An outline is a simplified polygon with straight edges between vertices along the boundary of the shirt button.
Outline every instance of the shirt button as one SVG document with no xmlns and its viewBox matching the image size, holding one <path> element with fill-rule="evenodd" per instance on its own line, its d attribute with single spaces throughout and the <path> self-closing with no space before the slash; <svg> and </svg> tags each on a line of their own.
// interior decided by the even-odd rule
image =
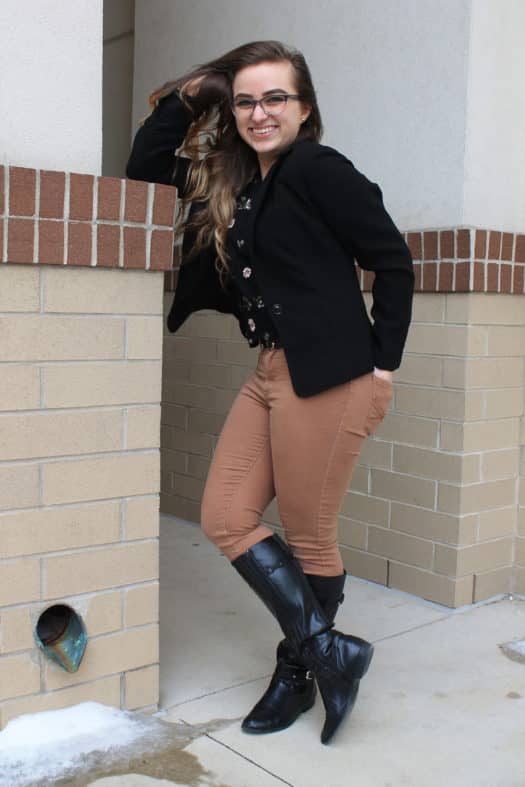
<svg viewBox="0 0 525 787">
<path fill-rule="evenodd" d="M 250 330 L 250 331 L 254 332 L 256 329 L 256 325 L 254 320 L 250 318 L 249 320 L 248 318 L 248 326 Z"/>
<path fill-rule="evenodd" d="M 245 244 L 245 241 L 242 239 L 238 239 L 237 241 L 237 245 L 239 249 L 243 248 Z"/>
<path fill-rule="evenodd" d="M 242 272 L 243 277 L 246 279 L 250 278 L 252 271 L 250 267 L 245 267 Z"/>
<path fill-rule="evenodd" d="M 271 313 L 275 316 L 280 316 L 282 313 L 282 305 L 278 303 L 276 303 L 271 305 Z"/>
</svg>

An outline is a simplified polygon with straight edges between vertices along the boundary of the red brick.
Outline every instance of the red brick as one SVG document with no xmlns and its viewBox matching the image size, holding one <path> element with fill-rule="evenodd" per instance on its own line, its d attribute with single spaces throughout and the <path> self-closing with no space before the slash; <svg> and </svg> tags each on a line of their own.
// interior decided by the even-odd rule
<svg viewBox="0 0 525 787">
<path fill-rule="evenodd" d="M 437 284 L 437 263 L 433 262 L 424 262 L 422 267 L 423 273 L 423 277 L 422 288 L 424 292 L 435 292 Z"/>
<path fill-rule="evenodd" d="M 146 230 L 142 228 L 124 227 L 124 268 L 138 268 L 145 269 L 146 265 Z"/>
<path fill-rule="evenodd" d="M 173 232 L 168 230 L 153 230 L 152 233 L 150 259 L 150 268 L 153 270 L 166 270 L 173 267 Z"/>
<path fill-rule="evenodd" d="M 69 218 L 73 220 L 92 220 L 93 216 L 93 191 L 94 177 L 90 175 L 75 174 L 71 174 L 70 179 L 70 197 Z"/>
<path fill-rule="evenodd" d="M 55 218 L 59 219 L 64 217 L 65 173 L 61 172 L 47 171 L 42 171 L 40 178 L 40 203 L 39 214 L 41 218 Z"/>
<path fill-rule="evenodd" d="M 23 168 L 19 167 L 10 167 L 9 174 L 9 212 L 10 216 L 35 216 L 36 177 L 36 173 L 34 169 Z"/>
<path fill-rule="evenodd" d="M 172 228 L 174 224 L 176 201 L 176 197 L 177 193 L 176 188 L 160 184 L 156 184 L 155 189 L 153 208 L 153 224 Z"/>
<path fill-rule="evenodd" d="M 502 237 L 501 254 L 501 259 L 507 261 L 512 261 L 513 250 L 514 236 L 512 233 L 508 233 L 504 232 Z"/>
<path fill-rule="evenodd" d="M 4 182 L 5 178 L 4 176 L 5 172 L 4 167 L 0 165 L 0 215 L 3 215 L 5 210 L 4 189 Z"/>
<path fill-rule="evenodd" d="M 4 223 L 5 223 L 4 219 L 0 219 L 0 263 L 5 261 L 3 257 L 3 250 L 4 246 L 3 242 L 4 236 Z"/>
<path fill-rule="evenodd" d="M 426 261 L 436 261 L 438 258 L 438 233 L 435 231 L 427 231 L 423 233 L 423 259 Z"/>
<path fill-rule="evenodd" d="M 454 266 L 452 262 L 441 262 L 439 266 L 439 280 L 438 291 L 443 292 L 453 292 L 453 272 Z"/>
<path fill-rule="evenodd" d="M 501 251 L 501 237 L 502 233 L 498 231 L 490 230 L 489 236 L 488 259 L 493 260 L 499 260 Z"/>
<path fill-rule="evenodd" d="M 498 292 L 499 278 L 499 264 L 497 263 L 489 262 L 487 265 L 487 292 Z"/>
<path fill-rule="evenodd" d="M 125 188 L 125 210 L 124 217 L 126 221 L 141 223 L 146 223 L 146 217 L 148 184 L 143 182 L 127 180 Z"/>
<path fill-rule="evenodd" d="M 485 262 L 476 261 L 474 264 L 473 287 L 473 292 L 485 292 Z"/>
<path fill-rule="evenodd" d="M 407 244 L 410 250 L 413 260 L 418 260 L 418 261 L 422 259 L 422 242 L 421 233 L 412 232 L 407 234 Z"/>
<path fill-rule="evenodd" d="M 449 259 L 454 259 L 455 257 L 454 230 L 445 230 L 440 232 L 440 260 Z"/>
<path fill-rule="evenodd" d="M 500 286 L 499 291 L 502 293 L 511 293 L 512 265 L 508 264 L 502 264 L 500 268 Z"/>
<path fill-rule="evenodd" d="M 90 223 L 77 223 L 71 222 L 68 226 L 68 250 L 67 265 L 90 266 L 91 262 L 92 240 L 92 227 Z"/>
<path fill-rule="evenodd" d="M 34 231 L 35 221 L 27 219 L 9 219 L 8 224 L 8 244 L 7 261 L 14 263 L 32 263 L 34 254 Z"/>
<path fill-rule="evenodd" d="M 475 230 L 475 250 L 474 254 L 477 259 L 485 259 L 487 251 L 487 230 Z"/>
<path fill-rule="evenodd" d="M 515 254 L 515 262 L 521 263 L 525 263 L 525 235 L 518 235 L 516 239 Z"/>
<path fill-rule="evenodd" d="M 517 294 L 523 294 L 524 290 L 524 267 L 521 265 L 517 266 L 514 266 L 513 286 L 512 291 Z"/>
<path fill-rule="evenodd" d="M 38 246 L 38 261 L 43 264 L 57 264 L 62 265 L 64 261 L 64 223 L 60 221 L 56 221 L 40 220 L 38 224 L 39 239 Z"/>
<path fill-rule="evenodd" d="M 371 291 L 375 278 L 375 273 L 372 271 L 363 270 L 363 275 L 363 288 L 362 286 L 363 291 Z"/>
<path fill-rule="evenodd" d="M 97 217 L 98 219 L 119 221 L 120 217 L 120 210 L 122 182 L 119 178 L 101 177 L 98 180 L 98 196 Z"/>
<path fill-rule="evenodd" d="M 422 275 L 422 263 L 416 262 L 413 267 L 414 273 L 414 287 L 415 291 L 421 291 Z"/>
<path fill-rule="evenodd" d="M 97 257 L 96 264 L 100 267 L 118 267 L 119 263 L 120 226 L 99 224 L 97 226 Z"/>
<path fill-rule="evenodd" d="M 455 292 L 468 292 L 470 289 L 470 262 L 466 261 L 467 262 L 460 262 L 456 263 Z"/>
<path fill-rule="evenodd" d="M 465 229 L 461 229 L 457 231 L 457 255 L 458 259 L 470 259 L 471 254 L 470 241 L 470 230 Z"/>
</svg>

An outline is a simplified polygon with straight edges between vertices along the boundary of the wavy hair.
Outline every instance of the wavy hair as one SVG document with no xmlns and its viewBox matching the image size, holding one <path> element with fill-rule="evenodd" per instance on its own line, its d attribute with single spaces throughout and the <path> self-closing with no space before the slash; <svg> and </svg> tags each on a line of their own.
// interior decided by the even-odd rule
<svg viewBox="0 0 525 787">
<path fill-rule="evenodd" d="M 209 62 L 195 68 L 179 79 L 166 83 L 150 95 L 150 105 L 154 106 L 166 95 L 177 89 L 183 102 L 193 114 L 193 120 L 179 152 L 190 158 L 191 164 L 186 191 L 182 200 L 182 214 L 186 216 L 175 232 L 179 236 L 187 230 L 193 230 L 195 239 L 188 260 L 205 247 L 214 245 L 216 250 L 216 266 L 222 281 L 229 268 L 226 247 L 226 234 L 234 215 L 236 196 L 250 181 L 258 171 L 258 160 L 255 151 L 242 140 L 237 130 L 231 108 L 233 82 L 236 75 L 243 68 L 265 62 L 289 62 L 293 68 L 297 92 L 302 102 L 310 108 L 310 114 L 300 128 L 296 139 L 318 141 L 322 134 L 322 123 L 316 96 L 309 69 L 302 53 L 277 41 L 256 41 L 241 46 Z M 197 94 L 191 96 L 184 91 L 197 78 L 202 78 Z M 189 216 L 186 209 L 190 202 L 198 202 L 201 208 Z"/>
</svg>

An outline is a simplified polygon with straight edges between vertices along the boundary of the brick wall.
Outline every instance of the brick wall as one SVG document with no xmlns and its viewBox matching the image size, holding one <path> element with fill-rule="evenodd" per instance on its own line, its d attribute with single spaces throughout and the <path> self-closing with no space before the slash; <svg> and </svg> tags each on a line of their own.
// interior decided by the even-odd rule
<svg viewBox="0 0 525 787">
<path fill-rule="evenodd" d="M 89 699 L 127 708 L 152 708 L 158 703 L 158 518 L 163 270 L 171 264 L 174 189 L 91 176 L 0 167 L 0 337 L 0 653 L 0 727 L 22 713 L 68 706 Z M 48 606 L 64 602 L 84 618 L 89 641 L 79 670 L 71 675 L 43 656 L 32 637 L 39 616 Z"/>
<path fill-rule="evenodd" d="M 518 481 L 520 473 L 520 420 L 523 415 L 524 376 L 525 298 L 523 291 L 525 236 L 477 229 L 457 229 L 406 233 L 415 260 L 416 290 L 413 321 L 402 366 L 395 374 L 395 391 L 391 409 L 377 435 L 366 443 L 339 518 L 339 539 L 346 567 L 351 573 L 454 607 L 513 590 L 523 592 L 525 577 L 524 525 L 518 533 Z M 204 312 L 192 316 L 175 336 L 164 333 L 164 353 L 161 449 L 162 455 L 161 510 L 198 522 L 200 501 L 209 464 L 224 418 L 238 389 L 256 363 L 257 351 L 249 349 L 232 317 Z M 265 513 L 265 522 L 280 526 L 275 500 Z M 369 290 L 374 277 L 361 271 L 363 290 Z M 168 274 L 167 290 L 173 286 L 172 274 Z M 165 310 L 172 301 L 166 293 Z"/>
</svg>

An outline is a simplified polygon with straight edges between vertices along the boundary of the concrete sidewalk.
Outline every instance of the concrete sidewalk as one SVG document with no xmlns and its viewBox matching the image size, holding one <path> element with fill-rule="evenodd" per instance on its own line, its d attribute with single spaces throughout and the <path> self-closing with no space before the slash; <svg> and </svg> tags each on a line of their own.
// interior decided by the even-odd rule
<svg viewBox="0 0 525 787">
<path fill-rule="evenodd" d="M 260 695 L 273 669 L 274 646 L 281 634 L 266 609 L 194 525 L 163 516 L 161 540 L 161 719 L 196 726 L 202 733 L 183 750 L 197 760 L 201 769 L 190 779 L 164 775 L 165 783 L 147 776 L 120 776 L 91 782 L 99 787 L 181 784 L 239 787 L 271 787 L 284 784 L 304 787 L 525 787 L 525 664 L 513 661 L 503 654 L 498 645 L 525 638 L 525 600 L 507 598 L 455 611 L 353 577 L 347 581 L 346 600 L 337 619 L 337 627 L 374 641 L 376 649 L 372 665 L 362 684 L 354 711 L 329 747 L 319 743 L 323 714 L 321 699 L 288 730 L 269 736 L 249 736 L 240 732 L 240 721 Z"/>
</svg>

